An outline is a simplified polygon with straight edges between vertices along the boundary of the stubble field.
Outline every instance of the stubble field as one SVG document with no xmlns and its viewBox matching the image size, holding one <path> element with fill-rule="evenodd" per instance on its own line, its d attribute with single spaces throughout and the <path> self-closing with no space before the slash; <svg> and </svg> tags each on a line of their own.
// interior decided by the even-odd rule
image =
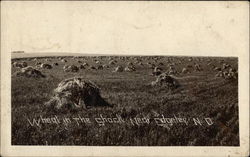
<svg viewBox="0 0 250 157">
<path fill-rule="evenodd" d="M 118 62 L 113 65 L 109 65 L 109 56 L 103 57 L 87 57 L 74 58 L 72 57 L 64 57 L 68 62 L 63 64 L 58 57 L 53 57 L 37 58 L 37 61 L 32 58 L 12 59 L 13 62 L 27 62 L 29 66 L 35 66 L 36 61 L 52 64 L 56 62 L 60 65 L 55 66 L 51 69 L 38 69 L 47 77 L 43 78 L 32 78 L 12 76 L 11 81 L 11 119 L 12 145 L 76 145 L 99 146 L 239 146 L 238 98 L 238 80 L 229 80 L 219 77 L 215 77 L 216 73 L 212 66 L 222 67 L 222 62 L 225 62 L 237 69 L 238 63 L 237 58 L 193 57 L 192 60 L 188 57 L 169 57 L 159 56 L 157 60 L 152 57 L 125 57 L 125 59 L 121 59 L 122 57 L 115 56 L 111 57 Z M 53 91 L 62 80 L 76 76 L 80 76 L 97 84 L 101 90 L 101 96 L 114 107 L 94 107 L 89 109 L 83 108 L 77 110 L 59 111 L 51 110 L 44 105 L 53 95 Z M 169 70 L 168 65 L 173 64 L 178 72 L 175 76 L 181 86 L 175 89 L 170 89 L 163 86 L 152 86 L 151 82 L 157 79 L 151 75 L 152 70 L 147 63 L 149 62 L 157 64 L 162 62 L 161 68 L 165 72 Z M 30 122 L 34 119 L 56 117 L 60 120 L 65 118 L 84 117 L 90 118 L 93 122 L 88 124 L 84 123 L 78 124 L 74 122 L 65 125 L 61 120 L 61 124 L 43 123 L 39 126 L 32 126 Z M 102 70 L 84 69 L 80 69 L 79 72 L 64 72 L 63 67 L 65 64 L 78 66 L 84 62 L 94 66 L 98 64 L 93 60 L 98 60 L 102 63 L 111 66 Z M 154 121 L 154 117 L 162 117 L 163 114 L 166 117 L 185 117 L 191 120 L 188 124 L 180 123 L 172 125 L 157 125 Z M 125 67 L 128 62 L 135 62 L 135 58 L 140 58 L 143 65 L 134 64 L 137 71 L 127 72 L 111 72 L 119 65 Z M 94 118 L 107 117 L 116 117 L 118 114 L 126 123 L 107 123 L 103 126 L 98 125 Z M 200 64 L 203 70 L 199 71 L 191 70 L 191 72 L 186 74 L 181 73 L 182 69 L 190 65 L 194 66 L 195 63 Z M 132 124 L 130 119 L 147 117 L 151 123 Z M 201 125 L 195 125 L 192 118 L 198 118 L 202 120 L 209 118 L 213 121 L 213 125 L 208 125 L 204 120 Z M 12 66 L 12 75 L 20 69 Z M 79 59 L 82 63 L 78 63 Z"/>
</svg>

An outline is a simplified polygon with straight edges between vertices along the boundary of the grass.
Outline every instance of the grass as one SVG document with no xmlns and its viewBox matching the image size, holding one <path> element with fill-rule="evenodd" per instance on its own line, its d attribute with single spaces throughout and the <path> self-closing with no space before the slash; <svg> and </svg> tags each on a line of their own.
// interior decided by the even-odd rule
<svg viewBox="0 0 250 157">
<path fill-rule="evenodd" d="M 204 67 L 204 71 L 178 75 L 181 87 L 174 90 L 170 90 L 164 87 L 153 87 L 149 85 L 151 81 L 155 80 L 155 77 L 149 75 L 151 71 L 146 62 L 153 62 L 152 58 L 143 60 L 144 66 L 136 66 L 137 71 L 133 72 L 112 73 L 114 67 L 118 65 L 125 65 L 128 61 L 134 62 L 133 58 L 124 61 L 117 59 L 118 63 L 110 68 L 102 70 L 89 70 L 85 69 L 81 70 L 77 73 L 69 73 L 63 72 L 63 67 L 65 63 L 60 62 L 57 58 L 52 58 L 48 63 L 58 62 L 60 66 L 54 67 L 50 70 L 41 70 L 48 77 L 39 78 L 12 77 L 12 85 L 11 89 L 12 93 L 12 145 L 76 145 L 99 146 L 207 146 L 239 146 L 238 96 L 238 81 L 229 81 L 215 77 L 216 72 L 212 70 L 206 63 L 209 58 L 203 58 L 203 61 L 196 61 Z M 50 110 L 43 105 L 53 95 L 53 91 L 62 80 L 75 76 L 80 76 L 95 82 L 101 89 L 101 94 L 109 103 L 114 104 L 114 108 L 100 108 L 82 109 L 75 111 L 58 112 Z M 205 125 L 199 126 L 192 123 L 188 125 L 180 124 L 176 124 L 172 126 L 159 126 L 153 123 L 153 117 L 163 115 L 167 117 L 178 115 L 182 117 L 193 118 L 199 117 L 200 119 L 209 117 L 213 120 L 214 124 L 209 126 Z M 66 117 L 76 117 L 78 116 L 90 118 L 93 123 L 76 125 L 76 122 L 68 125 L 42 124 L 41 128 L 32 126 L 28 123 L 28 119 L 43 117 L 52 117 L 56 115 L 60 120 Z M 126 122 L 121 124 L 107 124 L 103 126 L 99 126 L 93 119 L 99 117 L 101 113 L 105 117 L 114 117 L 119 114 Z M 151 118 L 151 123 L 137 126 L 127 122 L 130 118 L 145 117 Z M 171 62 L 183 61 L 176 65 L 178 71 L 189 64 L 194 64 L 194 61 L 189 61 L 184 57 L 172 57 Z M 237 58 L 212 58 L 212 63 L 217 66 L 221 66 L 220 60 L 224 60 L 237 68 Z M 161 57 L 160 59 L 165 65 L 161 67 L 166 71 L 169 57 Z M 84 60 L 91 65 L 96 65 L 93 61 L 94 56 L 79 60 Z M 80 65 L 76 60 L 69 58 L 67 64 L 73 64 Z M 35 61 L 26 58 L 22 58 L 30 65 L 34 65 Z M 104 57 L 101 62 L 108 63 L 108 59 Z M 12 68 L 12 74 L 19 69 Z M 39 61 L 46 62 L 44 58 L 40 58 Z"/>
</svg>

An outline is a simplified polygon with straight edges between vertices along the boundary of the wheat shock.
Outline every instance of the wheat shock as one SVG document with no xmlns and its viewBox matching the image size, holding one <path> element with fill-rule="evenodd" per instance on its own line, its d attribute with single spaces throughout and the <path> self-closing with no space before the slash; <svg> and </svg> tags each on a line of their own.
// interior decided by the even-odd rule
<svg viewBox="0 0 250 157">
<path fill-rule="evenodd" d="M 158 125 L 167 124 L 171 125 L 179 123 L 181 124 L 185 124 L 188 125 L 188 121 L 187 118 L 177 117 L 175 114 L 174 116 L 169 118 L 170 117 L 164 117 L 163 113 L 161 116 L 162 117 L 154 118 L 155 123 Z"/>
<path fill-rule="evenodd" d="M 121 116 L 116 114 L 116 117 L 112 118 L 108 117 L 103 117 L 103 116 L 101 113 L 100 116 L 101 117 L 95 118 L 95 120 L 98 124 L 99 126 L 103 126 L 107 123 L 125 123 L 125 122 L 122 118 Z"/>
</svg>

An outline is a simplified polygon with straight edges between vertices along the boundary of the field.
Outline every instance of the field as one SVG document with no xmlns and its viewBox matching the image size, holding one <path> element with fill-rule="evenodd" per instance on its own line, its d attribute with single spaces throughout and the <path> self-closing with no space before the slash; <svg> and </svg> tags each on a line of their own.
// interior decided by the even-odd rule
<svg viewBox="0 0 250 157">
<path fill-rule="evenodd" d="M 60 65 L 55 66 L 51 69 L 39 69 L 46 77 L 44 78 L 20 77 L 13 75 L 11 79 L 11 94 L 12 100 L 11 104 L 12 140 L 12 145 L 76 145 L 99 146 L 239 146 L 238 96 L 238 80 L 228 80 L 221 77 L 216 77 L 217 72 L 212 67 L 221 67 L 224 62 L 230 64 L 233 68 L 238 69 L 238 59 L 230 57 L 178 57 L 158 56 L 156 60 L 154 57 L 138 56 L 123 57 L 115 56 L 110 57 L 118 62 L 103 70 L 85 69 L 80 69 L 79 72 L 64 72 L 63 68 L 65 64 L 70 65 L 80 65 L 79 61 L 85 62 L 96 67 L 97 63 L 93 60 L 97 60 L 104 64 L 109 64 L 109 56 L 98 57 L 92 56 L 74 58 L 63 56 L 68 62 L 64 63 L 57 57 L 39 57 L 36 61 L 32 58 L 19 58 L 12 59 L 12 62 L 27 62 L 29 66 L 35 66 L 35 62 L 39 62 L 51 64 L 56 62 Z M 61 111 L 51 110 L 44 105 L 52 96 L 54 90 L 61 81 L 76 76 L 80 76 L 97 84 L 101 90 L 101 96 L 114 107 L 94 107 L 89 109 L 83 108 L 76 110 L 71 110 Z M 168 65 L 173 64 L 178 72 L 175 76 L 181 87 L 174 89 L 170 89 L 163 86 L 152 86 L 151 82 L 157 79 L 151 75 L 152 70 L 148 64 L 148 62 L 157 64 L 163 62 L 160 66 L 164 71 L 168 71 Z M 40 127 L 31 125 L 28 120 L 43 118 L 51 118 L 56 116 L 60 120 L 66 118 L 81 117 L 90 118 L 92 123 L 82 123 L 78 125 L 74 122 L 67 125 L 52 123 L 41 123 Z M 173 125 L 157 125 L 153 120 L 154 117 L 162 117 L 167 117 L 185 117 L 190 120 L 188 125 L 181 123 L 177 123 Z M 108 118 L 116 117 L 117 115 L 122 117 L 127 122 L 123 123 L 106 123 L 103 127 L 97 124 L 93 119 L 101 116 Z M 119 65 L 125 67 L 128 62 L 135 63 L 136 58 L 140 58 L 142 65 L 134 64 L 137 71 L 125 72 L 111 72 Z M 199 71 L 191 70 L 191 73 L 181 73 L 182 69 L 190 65 L 194 66 L 195 63 L 199 63 L 203 70 Z M 147 116 L 151 123 L 131 124 L 131 120 L 139 119 Z M 201 125 L 193 123 L 193 118 L 203 120 Z M 208 125 L 203 118 L 209 118 L 213 121 L 213 125 Z M 12 75 L 21 68 L 12 67 Z"/>
</svg>

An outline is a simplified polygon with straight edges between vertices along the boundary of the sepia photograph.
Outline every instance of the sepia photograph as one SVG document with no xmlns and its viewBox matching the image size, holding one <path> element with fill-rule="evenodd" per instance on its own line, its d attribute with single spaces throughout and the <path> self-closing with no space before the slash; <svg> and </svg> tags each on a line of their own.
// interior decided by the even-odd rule
<svg viewBox="0 0 250 157">
<path fill-rule="evenodd" d="M 238 89 L 238 59 L 231 57 L 186 57 L 158 56 L 52 56 L 36 57 L 35 53 L 29 56 L 24 53 L 13 53 L 12 64 L 11 89 L 12 145 L 79 145 L 102 146 L 239 146 Z M 18 56 L 24 58 L 14 58 Z"/>
<path fill-rule="evenodd" d="M 2 1 L 1 7 L 1 156 L 139 156 L 249 156 L 249 2 L 223 1 L 201 2 L 185 1 L 29 1 Z"/>
</svg>

